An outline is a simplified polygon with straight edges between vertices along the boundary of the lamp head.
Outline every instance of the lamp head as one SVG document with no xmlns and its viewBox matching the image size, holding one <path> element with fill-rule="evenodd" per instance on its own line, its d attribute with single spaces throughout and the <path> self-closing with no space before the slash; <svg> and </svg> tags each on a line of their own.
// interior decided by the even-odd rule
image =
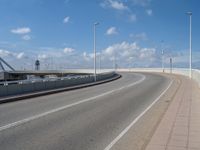
<svg viewBox="0 0 200 150">
<path fill-rule="evenodd" d="M 190 11 L 185 13 L 188 14 L 186 15 L 192 16 L 192 12 Z"/>
<path fill-rule="evenodd" d="M 94 24 L 95 26 L 100 24 L 98 23 L 100 22 L 95 22 Z"/>
</svg>

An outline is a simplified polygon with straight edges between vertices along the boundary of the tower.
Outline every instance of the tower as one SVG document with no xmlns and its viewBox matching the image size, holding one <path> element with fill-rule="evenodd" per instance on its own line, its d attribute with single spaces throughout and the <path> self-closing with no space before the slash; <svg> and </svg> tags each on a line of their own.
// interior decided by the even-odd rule
<svg viewBox="0 0 200 150">
<path fill-rule="evenodd" d="M 40 62 L 41 61 L 37 60 L 35 62 L 35 70 L 38 70 L 36 71 L 40 70 Z"/>
</svg>

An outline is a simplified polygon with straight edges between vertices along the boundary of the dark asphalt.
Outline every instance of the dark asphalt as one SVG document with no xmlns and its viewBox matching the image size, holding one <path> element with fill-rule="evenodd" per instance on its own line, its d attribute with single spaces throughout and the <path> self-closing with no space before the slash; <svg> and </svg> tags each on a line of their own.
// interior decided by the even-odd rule
<svg viewBox="0 0 200 150">
<path fill-rule="evenodd" d="M 102 150 L 125 128 L 147 107 L 156 99 L 169 84 L 170 80 L 160 75 L 147 73 L 121 73 L 123 77 L 115 81 L 103 84 L 82 89 L 49 95 L 11 103 L 0 105 L 0 150 L 97 150 L 95 149 Z M 97 97 L 73 106 L 43 116 L 24 123 L 19 123 L 18 125 L 10 127 L 11 123 L 42 114 L 49 111 L 96 96 Z M 121 88 L 130 85 L 141 80 L 145 76 L 144 81 L 138 84 L 124 88 Z M 115 90 L 120 88 L 122 89 L 115 91 L 109 93 L 109 91 Z M 101 95 L 106 92 L 109 94 Z M 4 129 L 1 127 L 7 127 Z"/>
</svg>

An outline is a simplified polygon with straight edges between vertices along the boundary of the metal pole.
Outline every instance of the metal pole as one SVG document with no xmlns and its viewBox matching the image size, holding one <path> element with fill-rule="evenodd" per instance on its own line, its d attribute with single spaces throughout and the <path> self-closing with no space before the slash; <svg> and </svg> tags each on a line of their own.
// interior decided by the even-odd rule
<svg viewBox="0 0 200 150">
<path fill-rule="evenodd" d="M 162 52 L 161 50 L 162 57 L 161 55 L 162 59 L 161 57 L 162 64 L 161 62 L 162 66 L 162 72 L 164 72 L 164 45 L 163 47 L 164 43 L 163 45 L 164 41 L 165 40 L 161 40 L 161 48 Z"/>
<path fill-rule="evenodd" d="M 96 26 L 94 23 L 94 80 L 96 83 Z"/>
<path fill-rule="evenodd" d="M 94 80 L 96 83 L 96 26 L 100 23 L 94 23 Z"/>
<path fill-rule="evenodd" d="M 172 75 L 172 58 L 170 58 L 170 72 Z"/>
<path fill-rule="evenodd" d="M 99 53 L 99 70 L 101 70 L 101 53 Z"/>
<path fill-rule="evenodd" d="M 189 46 L 190 44 L 189 49 L 190 47 L 189 54 L 190 52 L 189 61 L 189 77 L 192 78 L 192 12 L 188 12 L 185 14 L 189 15 L 190 19 L 190 25 L 189 30 L 190 28 L 189 39 L 190 37 L 189 42 Z"/>
<path fill-rule="evenodd" d="M 190 78 L 192 78 L 192 13 L 190 16 Z"/>
<path fill-rule="evenodd" d="M 162 72 L 164 72 L 164 50 L 162 48 Z"/>
<path fill-rule="evenodd" d="M 114 71 L 116 71 L 116 53 L 114 49 L 114 53 L 113 64 Z"/>
</svg>

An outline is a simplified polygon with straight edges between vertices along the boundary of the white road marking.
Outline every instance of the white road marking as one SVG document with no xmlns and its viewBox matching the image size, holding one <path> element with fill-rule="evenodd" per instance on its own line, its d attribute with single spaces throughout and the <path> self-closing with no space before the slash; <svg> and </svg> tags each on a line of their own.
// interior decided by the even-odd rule
<svg viewBox="0 0 200 150">
<path fill-rule="evenodd" d="M 145 110 L 130 123 L 117 137 L 103 150 L 109 150 L 123 137 L 128 131 L 141 117 L 155 104 L 165 93 L 170 87 L 172 85 L 173 81 L 170 82 L 170 83 L 164 91 L 150 104 Z"/>
<path fill-rule="evenodd" d="M 71 104 L 67 105 L 51 110 L 34 116 L 24 119 L 8 124 L 0 127 L 0 131 L 2 131 L 10 128 L 13 127 L 26 123 L 31 121 L 45 116 L 56 112 L 61 111 L 68 108 L 72 107 L 76 105 L 81 104 L 85 102 L 88 102 L 101 97 L 108 95 L 121 90 L 138 84 L 144 81 L 147 78 L 143 75 L 141 74 L 139 75 L 143 77 L 139 80 L 133 83 L 122 87 L 117 89 L 112 90 L 102 94 L 92 97 L 76 102 Z"/>
</svg>

